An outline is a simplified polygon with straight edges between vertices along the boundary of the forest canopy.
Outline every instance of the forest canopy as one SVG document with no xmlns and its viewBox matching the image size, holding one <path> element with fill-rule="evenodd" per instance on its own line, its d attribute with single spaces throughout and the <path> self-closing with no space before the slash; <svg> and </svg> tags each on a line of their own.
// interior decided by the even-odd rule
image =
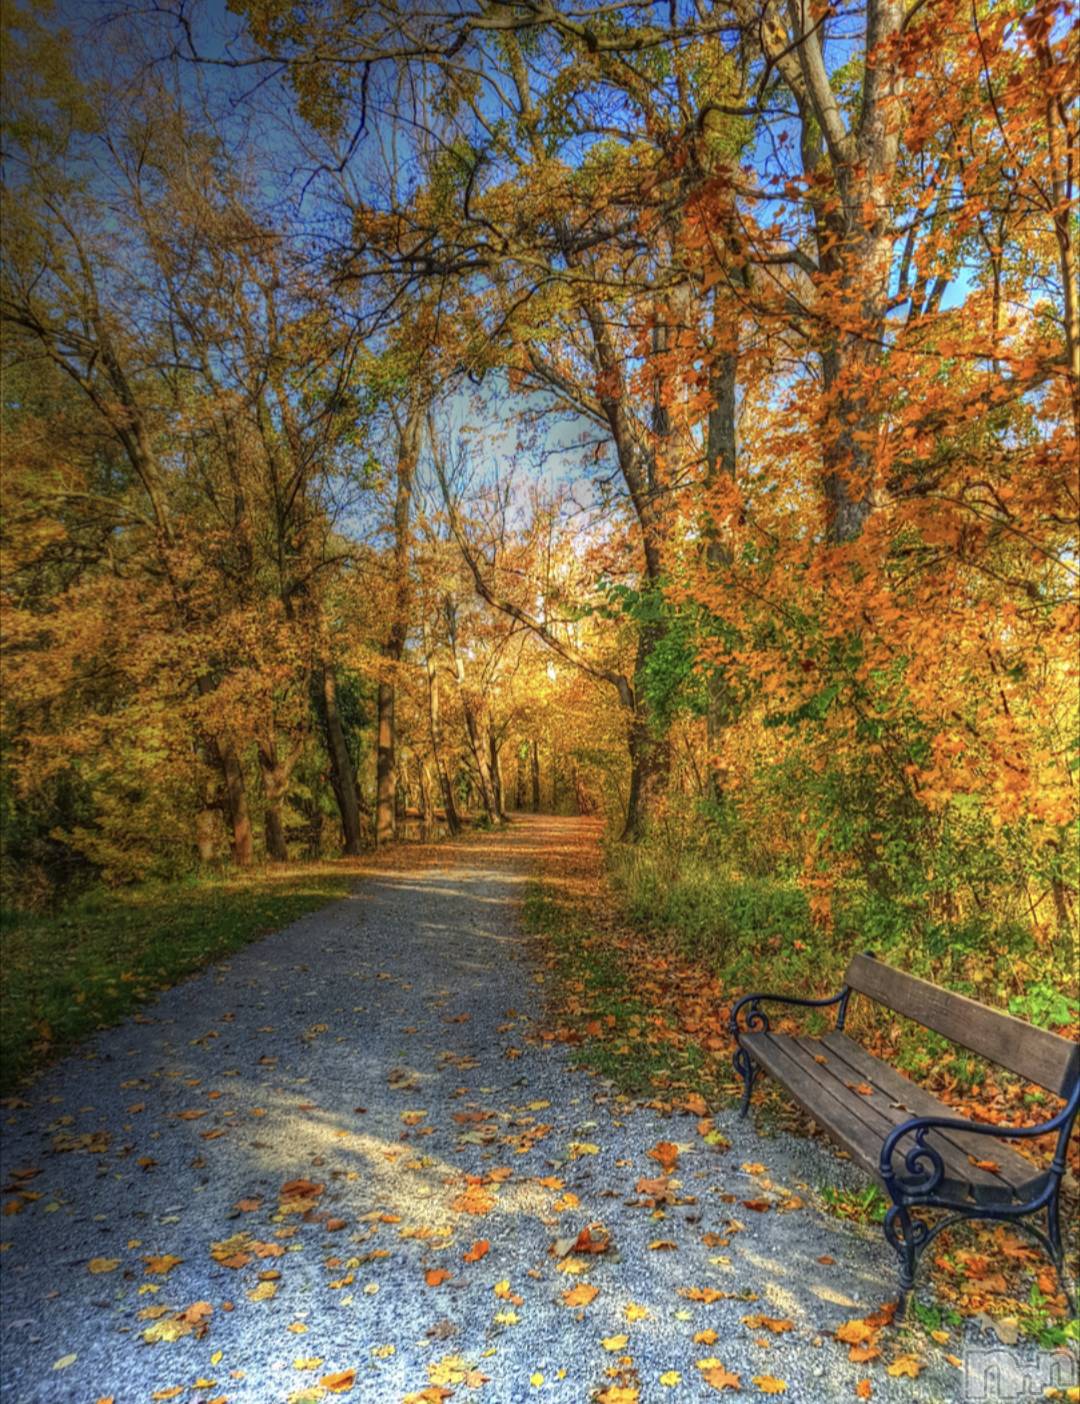
<svg viewBox="0 0 1080 1404">
<path fill-rule="evenodd" d="M 415 833 L 502 822 L 517 809 L 603 813 L 632 894 L 655 913 L 715 882 L 754 900 L 752 917 L 879 947 L 899 939 L 964 950 L 999 939 L 1021 964 L 1072 931 L 1077 903 L 1077 463 L 1080 399 L 1076 184 L 1080 159 L 1075 6 L 1050 0 L 867 2 L 434 0 L 180 2 L 140 11 L 5 2 L 3 153 L 3 704 L 0 774 L 4 885 L 19 905 L 48 906 L 82 886 L 340 854 Z"/>
</svg>

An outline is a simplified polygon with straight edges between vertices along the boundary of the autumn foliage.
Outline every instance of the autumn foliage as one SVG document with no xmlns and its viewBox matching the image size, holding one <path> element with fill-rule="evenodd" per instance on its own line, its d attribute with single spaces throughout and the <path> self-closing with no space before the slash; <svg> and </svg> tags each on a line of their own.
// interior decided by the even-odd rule
<svg viewBox="0 0 1080 1404">
<path fill-rule="evenodd" d="M 5 180 L 5 862 L 25 901 L 43 901 L 73 873 L 126 881 L 218 861 L 309 856 L 536 807 L 603 812 L 632 848 L 617 859 L 631 903 L 684 932 L 721 908 L 741 939 L 912 946 L 930 961 L 951 950 L 967 980 L 990 941 L 1005 942 L 1013 966 L 993 970 L 998 997 L 1040 998 L 1060 1024 L 1052 972 L 1066 962 L 1077 899 L 1076 525 L 1080 374 L 1075 205 L 1078 146 L 1073 6 L 1048 0 L 784 10 L 752 0 L 614 11 L 608 6 L 323 7 L 300 24 L 292 5 L 238 3 L 228 64 L 200 18 L 107 29 L 112 67 L 34 11 L 11 10 Z M 242 87 L 253 70 L 276 94 L 272 113 Z"/>
</svg>

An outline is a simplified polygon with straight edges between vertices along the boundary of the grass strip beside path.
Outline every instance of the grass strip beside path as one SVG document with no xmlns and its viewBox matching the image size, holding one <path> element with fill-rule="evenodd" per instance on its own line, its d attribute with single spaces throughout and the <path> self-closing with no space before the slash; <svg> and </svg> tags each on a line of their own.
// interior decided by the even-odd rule
<svg viewBox="0 0 1080 1404">
<path fill-rule="evenodd" d="M 5 1091 L 99 1029 L 115 1024 L 146 1000 L 196 970 L 346 894 L 354 886 L 356 871 L 326 863 L 254 871 L 244 875 L 141 886 L 117 891 L 98 889 L 52 915 L 5 913 L 0 948 L 0 1082 Z"/>
</svg>

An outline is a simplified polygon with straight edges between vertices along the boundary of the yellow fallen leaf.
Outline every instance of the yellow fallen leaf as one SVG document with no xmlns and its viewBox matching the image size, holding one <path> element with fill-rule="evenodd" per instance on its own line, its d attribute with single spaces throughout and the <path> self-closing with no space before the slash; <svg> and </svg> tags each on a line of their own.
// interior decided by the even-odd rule
<svg viewBox="0 0 1080 1404">
<path fill-rule="evenodd" d="M 697 1333 L 693 1337 L 694 1344 L 714 1345 L 718 1339 L 718 1333 L 711 1328 Z"/>
<path fill-rule="evenodd" d="M 635 1322 L 647 1318 L 649 1314 L 648 1309 L 641 1305 L 634 1303 L 628 1303 L 624 1309 L 624 1315 L 628 1321 Z"/>
<path fill-rule="evenodd" d="M 52 1369 L 57 1371 L 69 1368 L 78 1358 L 76 1354 L 72 1353 L 63 1356 L 54 1362 Z"/>
<path fill-rule="evenodd" d="M 279 1285 L 274 1281 L 263 1281 L 246 1293 L 247 1298 L 254 1302 L 269 1300 L 275 1296 Z"/>
<path fill-rule="evenodd" d="M 604 1349 L 610 1351 L 615 1352 L 623 1350 L 626 1346 L 628 1342 L 628 1336 L 625 1334 L 619 1334 L 602 1339 L 601 1343 Z"/>
<path fill-rule="evenodd" d="M 168 1254 L 154 1255 L 144 1257 L 145 1270 L 146 1274 L 166 1275 L 183 1261 L 180 1257 Z"/>
<path fill-rule="evenodd" d="M 675 1370 L 670 1370 L 663 1373 L 659 1376 L 659 1382 L 666 1387 L 675 1387 L 681 1382 L 681 1374 Z"/>
<path fill-rule="evenodd" d="M 383 1359 L 391 1357 L 395 1354 L 396 1348 L 394 1344 L 385 1344 L 385 1345 L 374 1347 L 372 1353 L 375 1358 Z"/>
<path fill-rule="evenodd" d="M 787 1392 L 787 1385 L 785 1381 L 770 1375 L 754 1376 L 752 1381 L 764 1394 L 782 1394 Z"/>
<path fill-rule="evenodd" d="M 917 1378 L 923 1366 L 922 1362 L 912 1355 L 904 1355 L 899 1357 L 891 1364 L 887 1366 L 887 1373 L 891 1376 Z"/>
<path fill-rule="evenodd" d="M 530 1377 L 530 1383 L 534 1388 L 538 1388 L 542 1386 L 544 1382 L 544 1377 L 542 1373 L 538 1372 L 534 1372 Z"/>
<path fill-rule="evenodd" d="M 582 1283 L 563 1292 L 562 1299 L 565 1305 L 572 1307 L 585 1306 L 592 1302 L 599 1293 L 599 1288 L 590 1284 Z"/>
<path fill-rule="evenodd" d="M 318 1357 L 300 1357 L 293 1360 L 293 1368 L 299 1371 L 303 1371 L 314 1370 L 320 1367 L 324 1362 L 324 1358 Z"/>
<path fill-rule="evenodd" d="M 88 1262 L 87 1269 L 91 1274 L 104 1274 L 113 1272 L 120 1266 L 120 1259 L 113 1259 L 97 1257 L 92 1259 Z"/>
<path fill-rule="evenodd" d="M 309 1328 L 305 1323 L 299 1322 L 292 1322 L 286 1329 L 290 1332 L 296 1334 L 301 1334 L 309 1332 Z"/>
</svg>

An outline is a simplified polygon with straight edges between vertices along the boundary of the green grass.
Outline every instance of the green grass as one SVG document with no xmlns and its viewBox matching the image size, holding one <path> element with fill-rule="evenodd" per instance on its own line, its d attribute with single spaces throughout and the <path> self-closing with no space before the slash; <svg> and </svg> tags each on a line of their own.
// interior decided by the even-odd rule
<svg viewBox="0 0 1080 1404">
<path fill-rule="evenodd" d="M 115 1024 L 148 998 L 192 972 L 350 891 L 351 875 L 326 865 L 259 871 L 241 877 L 193 879 L 175 883 L 146 885 L 121 891 L 95 890 L 53 915 L 4 914 L 0 950 L 0 1084 L 6 1089 L 99 1029 Z"/>
<path fill-rule="evenodd" d="M 554 973 L 562 994 L 576 998 L 584 1010 L 576 1020 L 583 1038 L 574 1053 L 574 1062 L 610 1080 L 621 1092 L 629 1096 L 661 1095 L 670 1083 L 716 1095 L 704 1073 L 705 1055 L 699 1047 L 687 1040 L 677 1047 L 650 1039 L 646 1030 L 656 1011 L 633 991 L 633 974 L 621 952 L 611 947 L 604 935 L 584 926 L 571 908 L 557 901 L 541 882 L 532 883 L 523 904 L 526 927 L 534 934 L 544 936 L 554 960 Z M 598 1023 L 603 1031 L 598 1035 L 588 1033 L 589 1026 Z"/>
<path fill-rule="evenodd" d="M 878 1224 L 884 1221 L 888 1203 L 875 1184 L 861 1190 L 848 1190 L 824 1185 L 819 1187 L 819 1195 L 826 1209 L 836 1217 L 850 1220 L 857 1223 Z"/>
</svg>

